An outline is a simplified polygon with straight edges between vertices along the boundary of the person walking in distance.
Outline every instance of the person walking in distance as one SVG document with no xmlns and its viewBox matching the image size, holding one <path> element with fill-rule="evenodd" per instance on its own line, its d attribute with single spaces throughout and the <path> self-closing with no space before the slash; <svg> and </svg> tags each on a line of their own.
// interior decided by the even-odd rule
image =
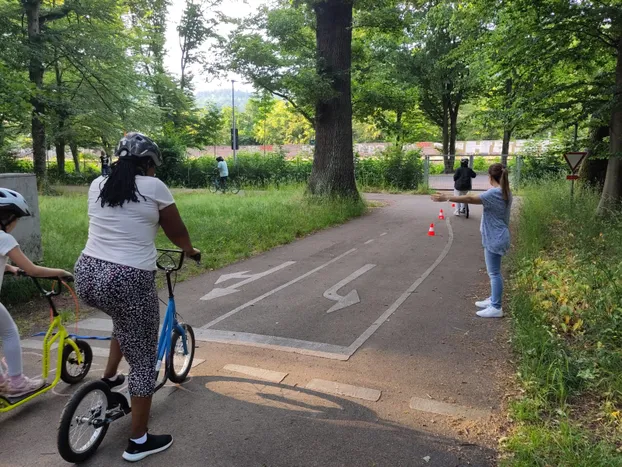
<svg viewBox="0 0 622 467">
<path fill-rule="evenodd" d="M 152 397 L 155 389 L 159 316 L 159 303 L 155 280 L 157 255 L 155 238 L 160 226 L 168 238 L 190 257 L 200 253 L 193 246 L 170 191 L 164 183 L 155 177 L 155 169 L 164 162 L 159 148 L 151 139 L 138 133 L 129 133 L 121 139 L 116 150 L 117 161 L 112 164 L 110 176 L 96 178 L 90 186 L 88 198 L 89 231 L 87 243 L 75 266 L 76 292 L 85 303 L 106 313 L 112 318 L 113 328 L 109 359 L 102 380 L 112 388 L 123 384 L 125 377 L 116 371 L 123 356 L 130 365 L 128 386 L 131 398 L 132 418 L 130 438 L 122 459 L 134 462 L 169 448 L 174 441 L 171 435 L 154 435 L 147 430 Z"/>
<path fill-rule="evenodd" d="M 488 171 L 491 188 L 484 193 L 458 196 L 454 196 L 444 193 L 439 193 L 432 195 L 432 200 L 436 202 L 449 202 L 476 204 L 483 205 L 483 214 L 480 228 L 486 265 L 491 285 L 491 294 L 489 298 L 475 303 L 480 310 L 476 312 L 477 316 L 488 318 L 498 318 L 503 317 L 502 303 L 503 289 L 503 280 L 501 268 L 502 257 L 506 254 L 510 246 L 510 236 L 509 225 L 512 200 L 507 170 L 500 162 L 490 166 Z"/>
<path fill-rule="evenodd" d="M 469 166 L 469 159 L 465 157 L 461 159 L 461 164 L 454 174 L 454 196 L 465 196 L 472 188 L 472 178 L 476 178 L 476 174 Z M 465 212 L 465 207 L 464 203 L 458 203 L 453 215 L 459 216 L 460 214 Z"/>
</svg>

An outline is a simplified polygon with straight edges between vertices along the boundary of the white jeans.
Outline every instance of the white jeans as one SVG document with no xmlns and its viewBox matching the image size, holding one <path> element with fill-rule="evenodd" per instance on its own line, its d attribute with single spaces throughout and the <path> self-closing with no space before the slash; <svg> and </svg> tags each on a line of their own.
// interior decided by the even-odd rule
<svg viewBox="0 0 622 467">
<path fill-rule="evenodd" d="M 457 196 L 464 196 L 468 194 L 468 191 L 460 191 L 456 189 L 454 189 L 454 195 Z M 465 207 L 464 203 L 457 203 L 457 212 L 461 212 Z"/>
</svg>

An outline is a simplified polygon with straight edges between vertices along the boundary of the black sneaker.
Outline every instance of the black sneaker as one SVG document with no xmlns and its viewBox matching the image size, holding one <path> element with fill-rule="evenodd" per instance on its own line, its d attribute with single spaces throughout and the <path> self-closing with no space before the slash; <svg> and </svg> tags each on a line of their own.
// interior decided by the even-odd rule
<svg viewBox="0 0 622 467">
<path fill-rule="evenodd" d="M 173 439 L 171 435 L 152 435 L 147 432 L 147 441 L 142 444 L 137 444 L 130 439 L 128 443 L 128 446 L 122 456 L 124 460 L 131 462 L 135 462 L 143 459 L 153 454 L 165 451 L 167 449 L 172 445 Z"/>
<path fill-rule="evenodd" d="M 123 385 L 125 381 L 125 376 L 122 374 L 118 374 L 115 380 L 111 380 L 107 378 L 102 378 L 102 381 L 106 383 L 109 387 L 111 389 Z"/>
</svg>

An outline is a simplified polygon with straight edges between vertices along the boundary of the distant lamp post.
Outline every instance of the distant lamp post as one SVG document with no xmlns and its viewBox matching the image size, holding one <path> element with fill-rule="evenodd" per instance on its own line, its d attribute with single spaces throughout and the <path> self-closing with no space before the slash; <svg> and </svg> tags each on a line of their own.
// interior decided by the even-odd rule
<svg viewBox="0 0 622 467">
<path fill-rule="evenodd" d="M 235 106 L 235 95 L 234 86 L 235 80 L 231 80 L 232 86 L 232 144 L 233 154 L 234 160 L 234 164 L 238 165 L 237 164 L 237 154 L 238 142 L 236 125 Z"/>
</svg>

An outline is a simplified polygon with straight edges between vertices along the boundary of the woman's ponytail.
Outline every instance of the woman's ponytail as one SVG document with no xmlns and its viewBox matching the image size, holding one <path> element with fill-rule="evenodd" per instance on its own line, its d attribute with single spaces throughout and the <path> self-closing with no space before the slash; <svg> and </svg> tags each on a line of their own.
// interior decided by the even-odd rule
<svg viewBox="0 0 622 467">
<path fill-rule="evenodd" d="M 511 196 L 510 184 L 509 181 L 508 170 L 500 163 L 494 163 L 489 168 L 489 175 L 500 185 L 502 192 L 504 200 L 508 202 Z"/>
</svg>

